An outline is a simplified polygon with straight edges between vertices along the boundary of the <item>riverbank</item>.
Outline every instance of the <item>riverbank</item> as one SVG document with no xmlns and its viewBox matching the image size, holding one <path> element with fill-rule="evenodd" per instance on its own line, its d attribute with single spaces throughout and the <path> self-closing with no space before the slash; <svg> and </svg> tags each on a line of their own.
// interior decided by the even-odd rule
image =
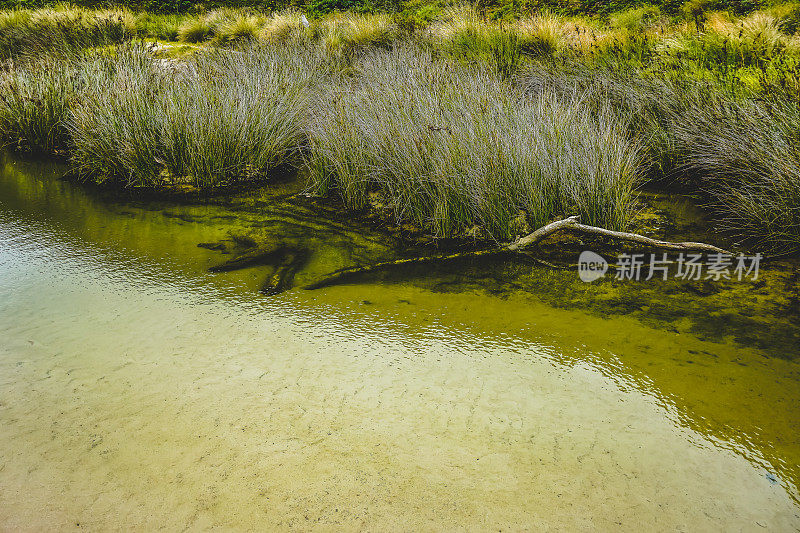
<svg viewBox="0 0 800 533">
<path fill-rule="evenodd" d="M 585 46 L 567 35 L 567 21 L 538 14 L 536 33 L 549 24 L 557 43 L 545 49 L 520 34 L 534 22 L 482 22 L 470 8 L 455 8 L 411 34 L 399 32 L 388 16 L 334 15 L 305 28 L 297 13 L 271 15 L 253 38 L 221 40 L 178 61 L 163 57 L 159 48 L 130 42 L 76 52 L 73 45 L 65 57 L 34 41 L 3 74 L 0 137 L 20 152 L 67 155 L 77 177 L 126 187 L 211 189 L 264 181 L 277 170 L 307 173 L 312 192 L 337 195 L 349 209 L 387 208 L 396 223 L 413 225 L 437 239 L 465 235 L 504 242 L 555 219 L 578 214 L 585 223 L 613 230 L 629 229 L 636 209 L 633 191 L 648 183 L 699 191 L 717 214 L 718 227 L 737 236 L 746 249 L 783 253 L 796 251 L 800 241 L 800 149 L 795 141 L 800 115 L 794 94 L 796 37 L 789 30 L 790 9 L 761 12 L 737 19 L 721 13 L 705 13 L 703 28 L 673 21 L 669 25 L 647 10 L 611 20 L 609 28 L 624 25 L 629 45 L 622 46 L 616 33 L 610 46 Z M 104 44 L 127 40 L 139 32 L 123 28 L 131 20 L 95 12 L 93 21 L 111 20 L 120 27 L 102 34 Z M 23 28 L 51 12 L 7 23 L 7 28 Z"/>
</svg>

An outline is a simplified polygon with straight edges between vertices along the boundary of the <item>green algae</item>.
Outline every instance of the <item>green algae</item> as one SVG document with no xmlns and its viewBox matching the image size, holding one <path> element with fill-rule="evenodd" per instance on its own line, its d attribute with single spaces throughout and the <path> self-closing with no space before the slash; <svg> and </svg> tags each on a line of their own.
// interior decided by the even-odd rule
<svg viewBox="0 0 800 533">
<path fill-rule="evenodd" d="M 174 255 L 181 268 L 209 270 L 245 279 L 251 288 L 261 289 L 274 277 L 289 252 L 303 259 L 292 274 L 294 287 L 312 283 L 339 269 L 431 253 L 431 248 L 418 244 L 420 235 L 395 229 L 369 213 L 361 215 L 343 214 L 337 203 L 304 195 L 302 180 L 288 178 L 254 191 L 213 198 L 160 201 L 107 191 L 84 191 L 58 178 L 63 167 L 5 160 L 5 175 L 17 177 L 15 183 L 4 182 L 6 197 L 46 210 L 62 224 L 77 223 L 83 231 L 156 257 Z M 409 283 L 438 292 L 483 291 L 501 299 L 517 293 L 536 298 L 556 308 L 581 310 L 600 316 L 632 316 L 649 327 L 688 334 L 714 342 L 731 342 L 760 349 L 770 356 L 793 360 L 800 356 L 800 263 L 793 260 L 764 260 L 757 279 L 729 280 L 617 280 L 611 271 L 606 277 L 591 284 L 581 282 L 574 267 L 578 253 L 585 248 L 600 251 L 613 263 L 619 250 L 602 243 L 567 236 L 542 247 L 541 257 L 563 266 L 563 270 L 546 267 L 526 256 L 472 259 L 441 265 L 411 266 L 362 276 L 359 282 Z M 725 236 L 699 233 L 708 220 L 692 197 L 643 193 L 637 229 L 657 238 L 707 240 L 726 246 Z M 178 227 L 184 228 L 182 239 L 195 240 L 200 249 L 182 250 L 169 244 Z M 451 248 L 460 241 L 438 243 Z M 121 218 L 129 223 L 107 221 Z"/>
</svg>

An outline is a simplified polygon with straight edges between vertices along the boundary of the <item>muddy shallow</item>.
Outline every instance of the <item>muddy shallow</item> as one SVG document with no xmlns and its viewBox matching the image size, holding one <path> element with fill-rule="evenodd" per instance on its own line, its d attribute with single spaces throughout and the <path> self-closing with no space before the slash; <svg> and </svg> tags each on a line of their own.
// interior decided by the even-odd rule
<svg viewBox="0 0 800 533">
<path fill-rule="evenodd" d="M 6 161 L 0 182 L 0 529 L 302 528 L 395 529 L 697 529 L 800 530 L 800 364 L 792 348 L 791 291 L 786 289 L 792 271 L 776 272 L 759 295 L 735 306 L 758 306 L 756 342 L 736 333 L 753 325 L 745 319 L 729 331 L 709 313 L 728 293 L 717 289 L 704 296 L 650 286 L 571 285 L 564 273 L 522 265 L 471 265 L 468 276 L 445 273 L 266 296 L 256 291 L 271 273 L 268 265 L 215 275 L 206 270 L 226 260 L 220 252 L 197 247 L 255 226 L 282 239 L 303 240 L 315 252 L 298 276 L 299 282 L 354 261 L 391 255 L 394 245 L 386 236 L 264 202 L 203 206 L 104 199 L 56 179 L 58 168 Z M 667 297 L 682 316 L 648 314 L 648 305 L 626 305 L 634 297 L 646 304 Z M 516 287 L 488 290 L 513 277 Z M 602 293 L 606 304 L 583 305 Z M 747 294 L 748 289 L 731 286 L 730 294 Z"/>
</svg>

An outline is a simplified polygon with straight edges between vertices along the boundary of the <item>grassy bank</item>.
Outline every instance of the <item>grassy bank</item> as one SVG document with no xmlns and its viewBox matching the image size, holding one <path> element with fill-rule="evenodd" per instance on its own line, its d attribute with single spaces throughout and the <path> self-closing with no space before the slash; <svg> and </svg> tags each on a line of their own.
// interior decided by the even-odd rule
<svg viewBox="0 0 800 533">
<path fill-rule="evenodd" d="M 388 52 L 372 52 L 356 63 L 357 77 L 353 83 L 335 83 L 325 99 L 335 104 L 320 109 L 310 127 L 308 158 L 314 187 L 322 193 L 335 188 L 351 208 L 365 207 L 372 192 L 378 191 L 386 198 L 397 220 L 431 228 L 437 236 L 449 236 L 477 224 L 493 238 L 504 239 L 525 231 L 526 224 L 537 228 L 556 216 L 576 212 L 589 223 L 622 230 L 630 219 L 631 193 L 637 179 L 639 149 L 610 108 L 590 108 L 579 93 L 563 99 L 546 90 L 536 95 L 524 95 L 486 67 L 457 65 L 406 45 Z"/>
<path fill-rule="evenodd" d="M 472 7 L 443 8 L 428 20 L 411 24 L 399 15 L 337 14 L 307 21 L 298 9 L 269 14 L 238 10 L 220 10 L 189 16 L 136 15 L 125 11 L 116 14 L 117 31 L 97 32 L 92 21 L 109 20 L 109 12 L 86 12 L 78 25 L 91 38 L 53 49 L 34 38 L 10 49 L 0 85 L 0 136 L 19 151 L 69 153 L 74 172 L 88 179 L 151 187 L 185 184 L 205 189 L 264 178 L 277 166 L 306 169 L 317 194 L 338 194 L 349 208 L 383 207 L 400 223 L 412 223 L 439 237 L 466 234 L 504 240 L 561 216 L 579 213 L 586 223 L 624 230 L 635 212 L 633 189 L 649 180 L 693 189 L 704 194 L 723 225 L 760 246 L 783 250 L 800 247 L 800 40 L 793 22 L 798 12 L 791 4 L 738 17 L 728 12 L 667 14 L 654 7 L 629 10 L 604 18 L 569 18 L 546 12 L 506 21 L 487 21 Z M 150 32 L 202 45 L 194 55 L 178 62 L 162 57 L 155 48 L 132 42 Z M 7 26 L 23 35 L 34 34 L 26 24 L 39 18 L 16 11 L 17 22 Z M 53 10 L 48 16 L 68 20 L 69 10 Z M 72 35 L 60 22 L 51 31 Z"/>
<path fill-rule="evenodd" d="M 756 90 L 728 81 L 699 81 L 691 77 L 655 77 L 651 73 L 631 68 L 577 65 L 565 66 L 542 65 L 530 68 L 518 83 L 531 94 L 550 89 L 564 95 L 582 92 L 591 107 L 604 109 L 610 106 L 617 116 L 625 121 L 628 134 L 640 142 L 642 151 L 641 170 L 647 182 L 656 182 L 660 188 L 693 190 L 705 196 L 707 205 L 716 211 L 721 227 L 741 236 L 749 245 L 777 250 L 796 249 L 800 243 L 800 116 L 796 91 L 775 86 L 767 90 Z"/>
</svg>

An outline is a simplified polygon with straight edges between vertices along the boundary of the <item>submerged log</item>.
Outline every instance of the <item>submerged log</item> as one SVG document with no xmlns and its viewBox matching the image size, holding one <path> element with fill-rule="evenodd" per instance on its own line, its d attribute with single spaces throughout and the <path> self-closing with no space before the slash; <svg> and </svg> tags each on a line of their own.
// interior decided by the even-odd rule
<svg viewBox="0 0 800 533">
<path fill-rule="evenodd" d="M 212 273 L 230 272 L 255 267 L 270 266 L 275 268 L 273 275 L 269 277 L 259 291 L 265 294 L 272 295 L 280 293 L 292 288 L 295 275 L 307 262 L 310 251 L 279 243 L 268 249 L 258 247 L 254 241 L 243 238 L 235 239 L 246 246 L 245 250 L 226 262 L 208 269 Z M 227 247 L 221 243 L 199 243 L 199 247 L 227 253 Z"/>
<path fill-rule="evenodd" d="M 274 250 L 253 249 L 240 254 L 222 264 L 208 268 L 209 272 L 216 273 L 230 272 L 243 269 L 272 264 L 284 255 L 284 250 L 279 248 Z"/>
<path fill-rule="evenodd" d="M 316 281 L 303 287 L 307 290 L 313 290 L 341 283 L 363 274 L 373 273 L 397 267 L 414 265 L 435 264 L 461 259 L 494 256 L 513 253 L 506 248 L 483 250 L 441 255 L 426 256 L 382 262 L 374 264 L 347 268 L 335 271 Z"/>
<path fill-rule="evenodd" d="M 578 216 L 572 216 L 543 226 L 532 233 L 508 244 L 492 249 L 441 255 L 437 255 L 383 262 L 370 265 L 352 267 L 335 271 L 304 287 L 308 290 L 313 290 L 342 283 L 357 276 L 403 266 L 413 265 L 434 264 L 464 259 L 518 253 L 534 246 L 555 233 L 566 230 L 611 238 L 620 241 L 633 243 L 652 248 L 677 251 L 692 251 L 710 253 L 730 253 L 710 244 L 695 242 L 674 242 L 657 240 L 639 234 L 613 231 L 598 227 L 580 224 Z"/>
</svg>

